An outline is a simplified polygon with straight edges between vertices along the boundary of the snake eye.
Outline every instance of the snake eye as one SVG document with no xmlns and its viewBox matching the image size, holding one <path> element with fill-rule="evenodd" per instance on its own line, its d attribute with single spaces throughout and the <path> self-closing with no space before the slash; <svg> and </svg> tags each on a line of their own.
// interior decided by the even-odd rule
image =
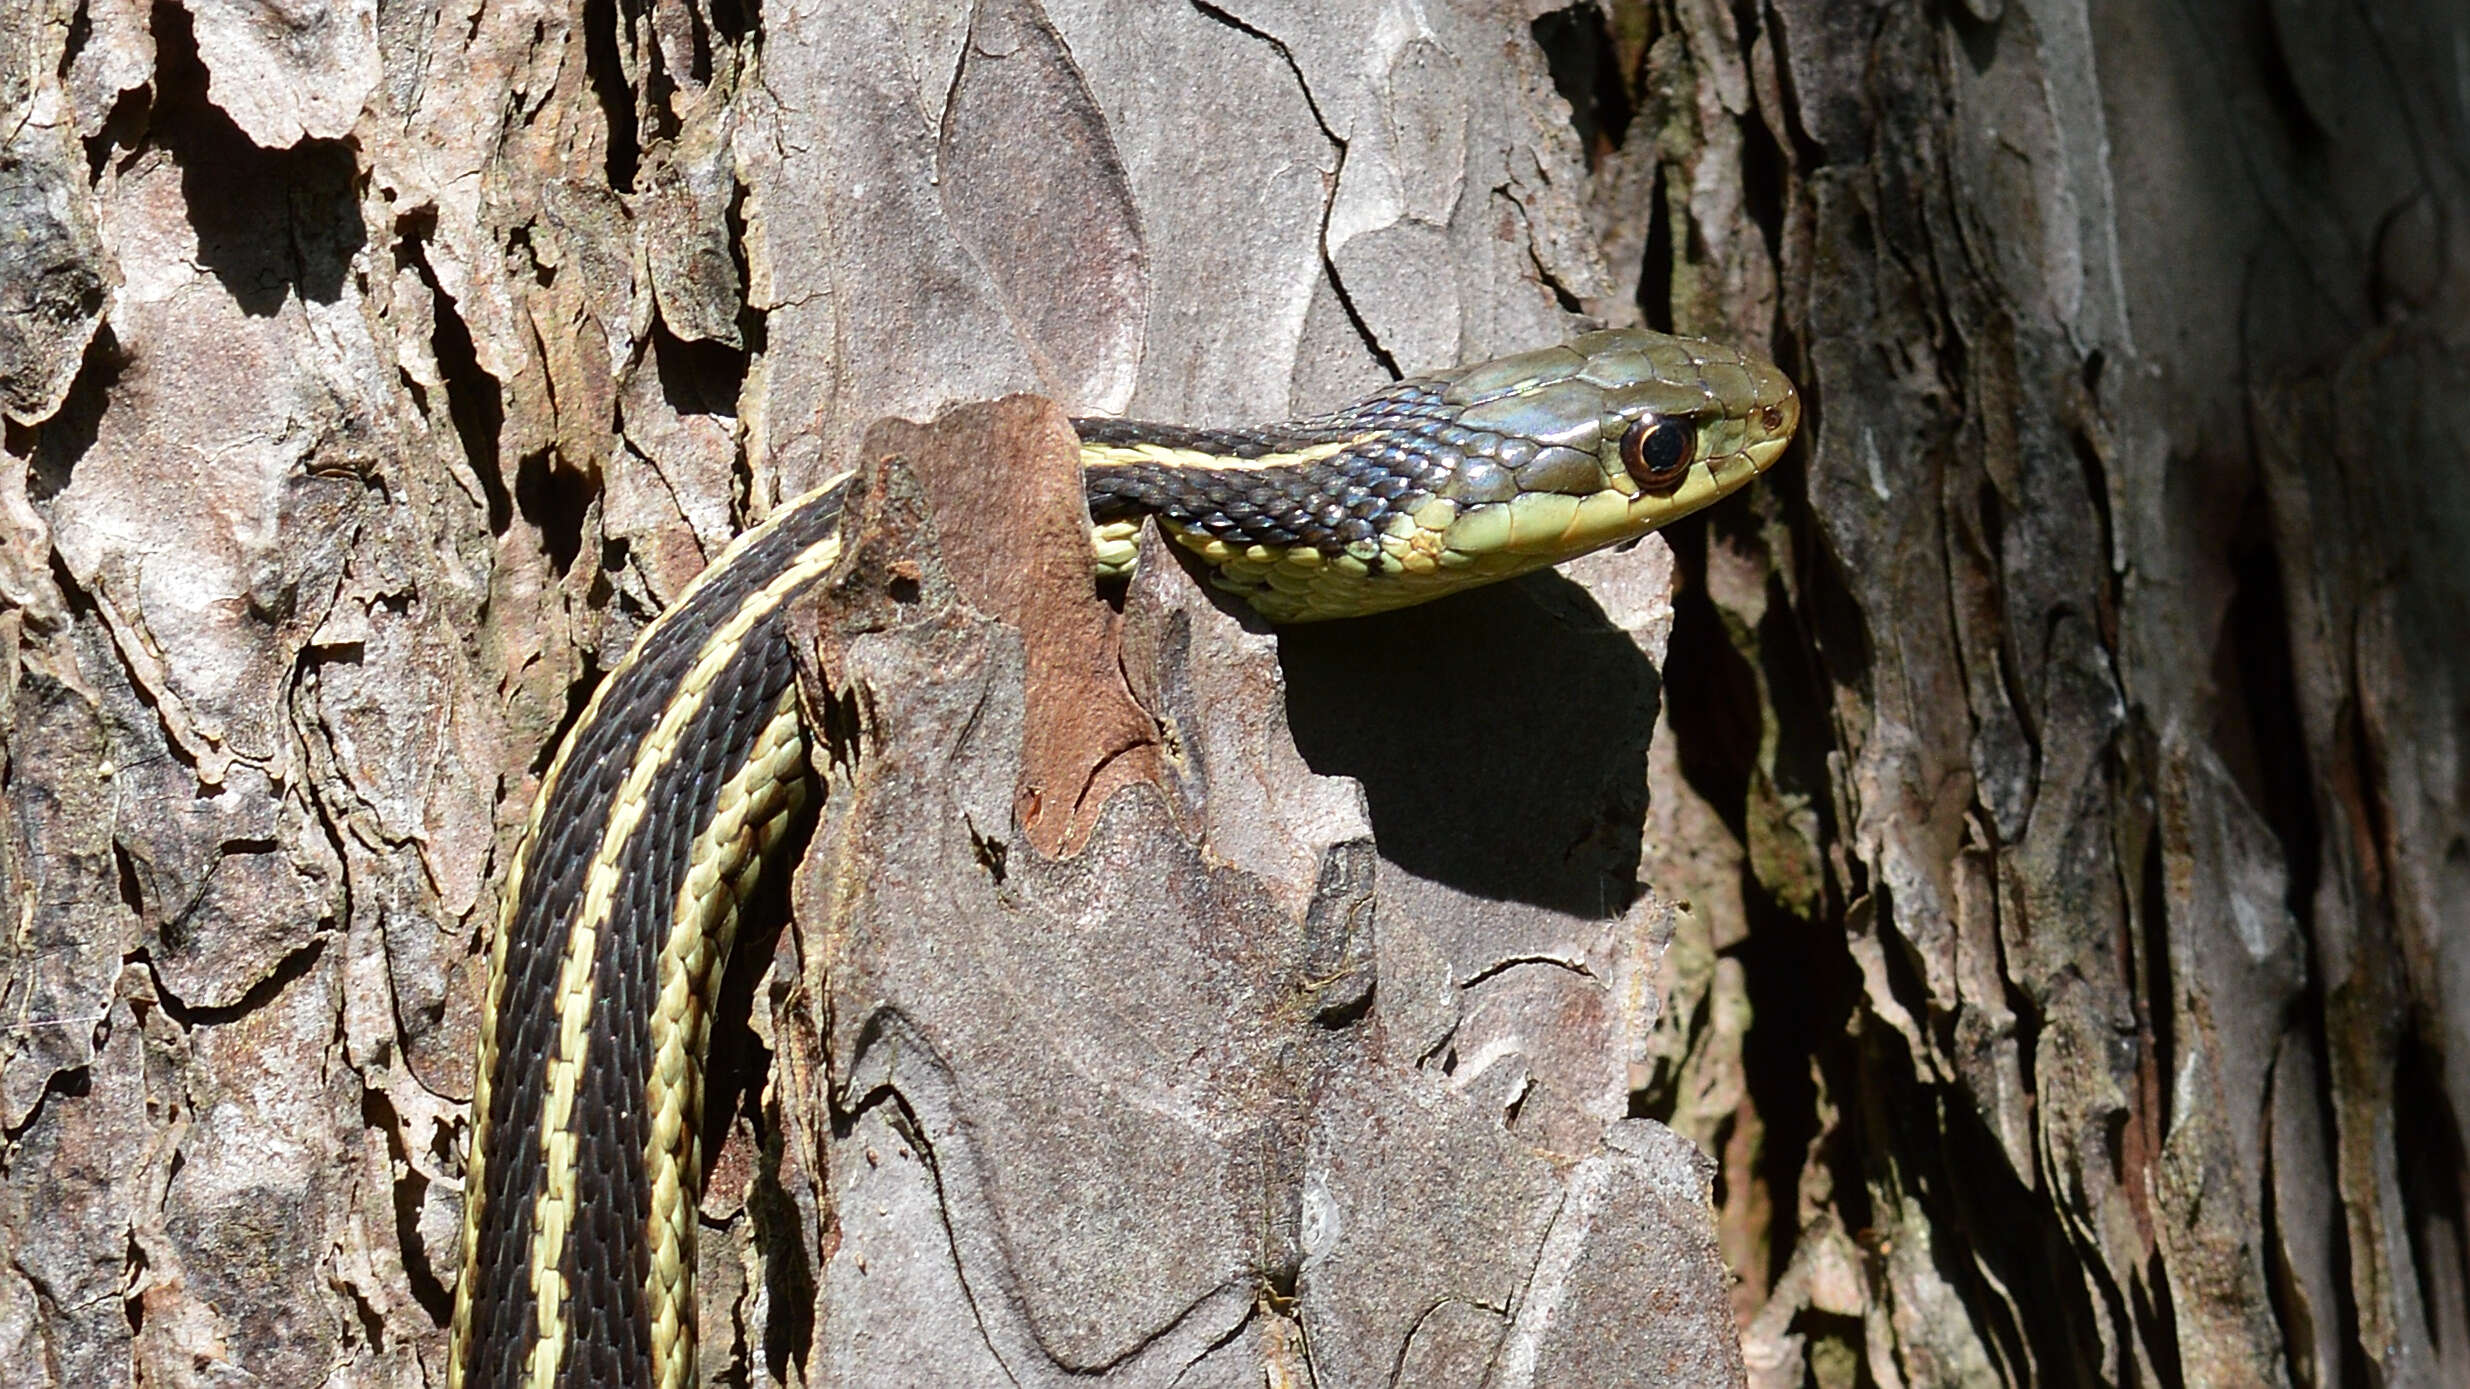
<svg viewBox="0 0 2470 1389">
<path fill-rule="evenodd" d="M 1644 416 L 1630 424 L 1619 442 L 1623 466 L 1642 487 L 1652 491 L 1665 492 L 1679 485 L 1694 458 L 1695 432 L 1685 421 Z"/>
</svg>

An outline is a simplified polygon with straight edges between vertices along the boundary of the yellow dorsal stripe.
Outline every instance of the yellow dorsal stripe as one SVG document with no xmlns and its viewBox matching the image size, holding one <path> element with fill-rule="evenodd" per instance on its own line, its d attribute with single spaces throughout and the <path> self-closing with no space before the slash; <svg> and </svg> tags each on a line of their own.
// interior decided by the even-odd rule
<svg viewBox="0 0 2470 1389">
<path fill-rule="evenodd" d="M 749 594 L 725 624 L 712 633 L 636 754 L 613 800 L 599 848 L 586 874 L 582 903 L 572 924 L 555 995 L 558 1043 L 547 1068 L 541 1125 L 543 1182 L 535 1203 L 530 1271 L 538 1322 L 527 1377 L 534 1389 L 551 1389 L 563 1358 L 566 1336 L 564 1260 L 568 1232 L 581 1199 L 576 1184 L 576 1135 L 572 1127 L 575 1097 L 588 1052 L 596 984 L 593 972 L 598 943 L 622 879 L 624 848 L 646 812 L 646 794 L 659 770 L 669 762 L 678 739 L 702 707 L 704 693 L 737 654 L 747 632 L 788 597 L 830 567 L 841 551 L 836 533 L 804 549 L 761 589 Z M 658 624 L 642 640 L 652 640 Z"/>
</svg>

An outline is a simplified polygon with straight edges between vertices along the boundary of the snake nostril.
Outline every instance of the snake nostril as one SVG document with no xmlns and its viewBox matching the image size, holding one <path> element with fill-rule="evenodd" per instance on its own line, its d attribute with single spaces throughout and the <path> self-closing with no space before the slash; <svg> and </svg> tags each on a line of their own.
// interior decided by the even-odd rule
<svg viewBox="0 0 2470 1389">
<path fill-rule="evenodd" d="M 1770 431 L 1780 429 L 1783 422 L 1783 410 L 1779 404 L 1770 404 L 1762 407 L 1761 418 L 1763 426 Z"/>
</svg>

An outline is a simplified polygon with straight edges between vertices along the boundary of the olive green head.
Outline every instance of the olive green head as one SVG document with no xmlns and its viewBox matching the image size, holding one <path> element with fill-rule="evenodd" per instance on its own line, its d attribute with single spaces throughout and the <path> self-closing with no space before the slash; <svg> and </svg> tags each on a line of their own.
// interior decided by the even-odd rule
<svg viewBox="0 0 2470 1389">
<path fill-rule="evenodd" d="M 1697 340 L 1626 328 L 1592 333 L 1561 346 L 1475 365 L 1435 378 L 1442 403 L 1454 410 L 1445 434 L 1465 456 L 1436 494 L 1457 508 L 1441 537 L 1447 550 L 1494 563 L 1516 557 L 1502 572 L 1524 572 L 1630 539 L 1730 494 L 1771 465 L 1788 444 L 1800 417 L 1797 393 L 1779 370 L 1756 354 Z"/>
<path fill-rule="evenodd" d="M 1102 548 L 1126 550 L 1141 513 L 1157 513 L 1166 531 L 1209 563 L 1218 581 L 1272 620 L 1291 622 L 1375 613 L 1544 567 L 1639 536 L 1728 495 L 1773 464 L 1799 423 L 1799 397 L 1780 371 L 1758 355 L 1696 339 L 1625 329 L 1595 332 L 1553 347 L 1405 381 L 1339 412 L 1261 430 L 1199 431 L 1112 422 L 1084 423 L 1084 457 Z"/>
</svg>

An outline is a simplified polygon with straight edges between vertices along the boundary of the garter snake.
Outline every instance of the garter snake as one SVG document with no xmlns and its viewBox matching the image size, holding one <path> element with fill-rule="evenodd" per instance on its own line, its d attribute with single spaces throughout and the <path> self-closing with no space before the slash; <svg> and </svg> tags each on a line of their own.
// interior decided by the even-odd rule
<svg viewBox="0 0 2470 1389">
<path fill-rule="evenodd" d="M 686 1385 L 694 1379 L 693 1272 L 702 1066 L 710 1006 L 743 898 L 810 790 L 805 738 L 784 631 L 786 609 L 837 561 L 845 475 L 785 505 L 736 541 L 677 597 L 598 687 L 551 763 L 506 877 L 484 999 L 449 1384 L 468 1387 Z M 1783 452 L 1798 422 L 1798 397 L 1777 368 L 1749 352 L 1637 330 L 1612 330 L 1543 350 L 1404 381 L 1336 412 L 1262 429 L 1204 429 L 1109 420 L 1077 420 L 1098 571 L 1125 572 L 1144 517 L 1207 564 L 1213 580 L 1277 623 L 1374 613 L 1549 565 L 1644 533 L 1736 490 Z"/>
</svg>

